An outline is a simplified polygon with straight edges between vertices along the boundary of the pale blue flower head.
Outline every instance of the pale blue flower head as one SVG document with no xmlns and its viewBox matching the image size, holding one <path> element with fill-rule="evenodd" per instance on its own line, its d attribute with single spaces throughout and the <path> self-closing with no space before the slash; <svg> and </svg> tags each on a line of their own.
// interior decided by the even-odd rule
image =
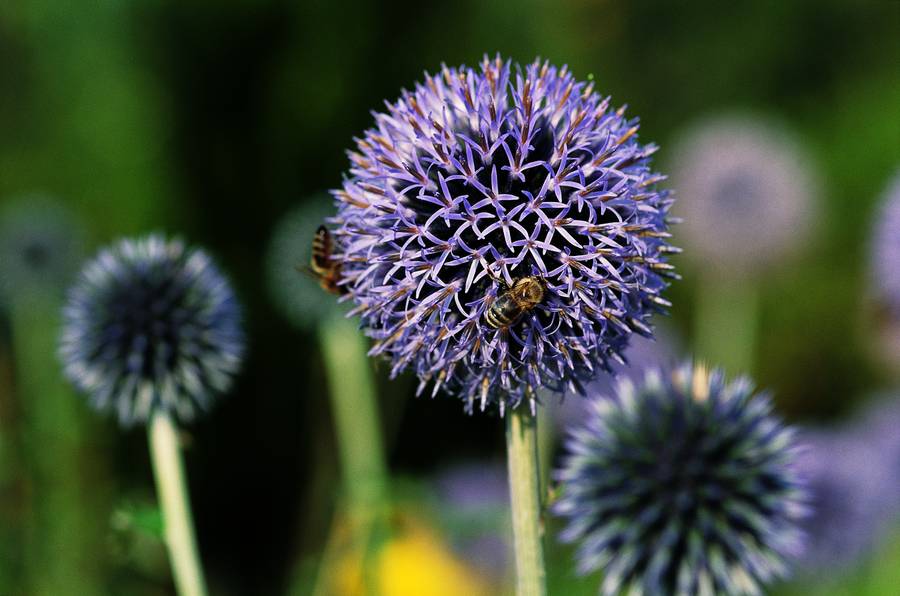
<svg viewBox="0 0 900 596">
<path fill-rule="evenodd" d="M 123 240 L 103 250 L 83 268 L 78 280 L 70 290 L 64 312 L 64 326 L 60 350 L 66 376 L 101 410 L 114 410 L 123 425 L 145 421 L 156 412 L 165 413 L 185 422 L 211 406 L 214 397 L 228 389 L 241 363 L 244 347 L 239 307 L 231 287 L 207 254 L 201 250 L 188 248 L 180 241 L 152 235 L 144 238 Z"/>
<path fill-rule="evenodd" d="M 769 399 L 755 393 L 748 379 L 727 382 L 720 370 L 709 373 L 700 366 L 684 365 L 672 371 L 649 370 L 638 384 L 624 378 L 613 396 L 594 396 L 586 424 L 571 433 L 567 456 L 557 475 L 562 495 L 553 510 L 568 521 L 561 538 L 577 544 L 578 569 L 584 573 L 603 570 L 600 593 L 611 596 L 622 593 L 685 595 L 702 594 L 759 594 L 762 585 L 787 573 L 787 558 L 797 554 L 803 542 L 798 523 L 806 512 L 805 493 L 795 465 L 796 453 L 793 432 L 772 414 Z"/>
</svg>

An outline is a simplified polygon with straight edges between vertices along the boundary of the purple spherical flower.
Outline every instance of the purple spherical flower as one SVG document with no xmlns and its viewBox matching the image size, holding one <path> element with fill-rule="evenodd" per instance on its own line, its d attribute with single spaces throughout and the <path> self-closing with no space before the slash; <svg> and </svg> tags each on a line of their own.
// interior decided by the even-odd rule
<svg viewBox="0 0 900 596">
<path fill-rule="evenodd" d="M 431 381 L 461 396 L 470 412 L 476 403 L 515 407 L 525 399 L 534 407 L 534 388 L 573 389 L 618 358 L 633 332 L 650 335 L 649 315 L 668 304 L 660 295 L 673 273 L 665 255 L 675 250 L 666 243 L 671 196 L 656 186 L 664 177 L 652 171 L 648 160 L 657 146 L 637 143 L 637 123 L 592 90 L 594 84 L 577 81 L 566 69 L 539 62 L 517 68 L 499 58 L 483 60 L 480 69 L 445 67 L 375 115 L 375 127 L 366 131 L 350 155 L 352 166 L 341 190 L 336 191 L 338 235 L 343 250 L 345 282 L 368 334 L 377 341 L 372 353 L 390 356 L 393 375 L 411 367 L 421 380 L 420 391 Z M 501 309 L 512 285 L 530 276 L 542 289 L 522 312 L 504 311 L 505 326 L 485 313 Z"/>
</svg>

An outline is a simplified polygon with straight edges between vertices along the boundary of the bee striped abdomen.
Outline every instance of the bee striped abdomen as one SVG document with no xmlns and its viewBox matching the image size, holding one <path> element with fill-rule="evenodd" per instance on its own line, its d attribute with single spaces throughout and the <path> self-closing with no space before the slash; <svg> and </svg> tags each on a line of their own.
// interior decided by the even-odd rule
<svg viewBox="0 0 900 596">
<path fill-rule="evenodd" d="M 495 329 L 505 329 L 515 324 L 524 313 L 532 310 L 543 300 L 545 292 L 543 280 L 534 276 L 528 276 L 515 281 L 512 287 L 499 294 L 494 302 L 484 313 L 485 324 Z"/>
<path fill-rule="evenodd" d="M 499 296 L 491 306 L 485 313 L 484 317 L 487 324 L 494 329 L 501 329 L 506 328 L 515 323 L 522 314 L 524 312 L 510 296 L 504 294 Z"/>
<path fill-rule="evenodd" d="M 310 263 L 309 267 L 323 289 L 335 295 L 342 295 L 347 292 L 346 288 L 338 283 L 341 278 L 342 265 L 340 261 L 333 258 L 332 253 L 334 245 L 330 232 L 324 225 L 320 225 L 315 234 L 312 243 Z"/>
<path fill-rule="evenodd" d="M 332 243 L 331 236 L 327 228 L 322 224 L 316 231 L 313 239 L 310 264 L 311 268 L 318 274 L 324 274 L 332 267 L 331 262 Z"/>
</svg>

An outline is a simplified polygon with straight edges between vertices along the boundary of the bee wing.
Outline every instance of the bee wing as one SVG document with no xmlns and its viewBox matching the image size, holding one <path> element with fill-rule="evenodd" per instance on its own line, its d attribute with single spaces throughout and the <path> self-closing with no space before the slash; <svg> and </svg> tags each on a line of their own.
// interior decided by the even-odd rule
<svg viewBox="0 0 900 596">
<path fill-rule="evenodd" d="M 308 276 L 318 281 L 321 277 L 311 266 L 302 264 L 298 264 L 294 266 L 295 270 L 300 273 Z"/>
</svg>

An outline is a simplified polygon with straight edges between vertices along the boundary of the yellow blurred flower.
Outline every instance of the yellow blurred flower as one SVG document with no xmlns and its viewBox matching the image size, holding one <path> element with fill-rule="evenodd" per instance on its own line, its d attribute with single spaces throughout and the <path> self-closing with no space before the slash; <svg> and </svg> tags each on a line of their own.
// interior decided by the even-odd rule
<svg viewBox="0 0 900 596">
<path fill-rule="evenodd" d="M 359 553 L 349 553 L 336 566 L 333 585 L 337 596 L 486 596 L 492 593 L 488 582 L 453 554 L 436 531 L 419 520 L 404 519 L 400 530 L 391 537 L 372 558 L 372 589 L 366 589 Z"/>
</svg>

